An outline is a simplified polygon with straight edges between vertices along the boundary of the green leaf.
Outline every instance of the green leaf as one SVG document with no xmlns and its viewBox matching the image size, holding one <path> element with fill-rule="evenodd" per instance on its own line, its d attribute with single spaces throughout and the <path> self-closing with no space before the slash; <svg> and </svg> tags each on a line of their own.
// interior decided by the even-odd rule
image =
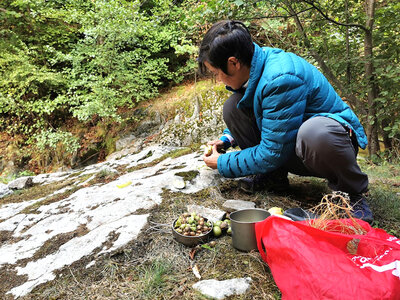
<svg viewBox="0 0 400 300">
<path fill-rule="evenodd" d="M 214 251 L 216 250 L 210 247 L 210 246 L 206 244 L 202 244 L 201 247 L 212 251 Z"/>
</svg>

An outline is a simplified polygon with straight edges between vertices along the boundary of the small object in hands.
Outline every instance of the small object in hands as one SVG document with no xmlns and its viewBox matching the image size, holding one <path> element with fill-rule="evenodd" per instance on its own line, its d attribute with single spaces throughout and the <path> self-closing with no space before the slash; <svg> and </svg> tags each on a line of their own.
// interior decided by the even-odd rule
<svg viewBox="0 0 400 300">
<path fill-rule="evenodd" d="M 283 209 L 279 207 L 273 207 L 269 209 L 268 208 L 268 212 L 272 215 L 283 215 Z"/>
<path fill-rule="evenodd" d="M 117 185 L 118 188 L 124 188 L 132 184 L 132 182 L 130 181 L 127 182 L 122 184 Z"/>
<path fill-rule="evenodd" d="M 201 145 L 200 147 L 203 151 L 204 149 L 204 155 L 208 156 L 212 154 L 213 146 L 211 145 Z"/>
<path fill-rule="evenodd" d="M 213 146 L 211 145 L 206 145 L 205 152 L 206 155 L 208 156 L 212 154 L 213 150 Z"/>
</svg>

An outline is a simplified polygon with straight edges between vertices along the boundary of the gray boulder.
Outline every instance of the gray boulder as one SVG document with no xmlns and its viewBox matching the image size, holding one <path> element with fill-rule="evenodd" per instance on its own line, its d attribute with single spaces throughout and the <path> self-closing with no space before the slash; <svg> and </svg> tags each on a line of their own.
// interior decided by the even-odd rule
<svg viewBox="0 0 400 300">
<path fill-rule="evenodd" d="M 8 184 L 8 188 L 11 189 L 18 190 L 27 188 L 32 186 L 33 184 L 33 177 L 31 176 L 25 176 L 16 179 L 12 181 Z"/>
</svg>

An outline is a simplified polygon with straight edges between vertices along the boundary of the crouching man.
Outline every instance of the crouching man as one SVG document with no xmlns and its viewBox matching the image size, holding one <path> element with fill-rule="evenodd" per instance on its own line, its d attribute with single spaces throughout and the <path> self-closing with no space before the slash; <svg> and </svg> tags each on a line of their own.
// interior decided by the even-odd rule
<svg viewBox="0 0 400 300">
<path fill-rule="evenodd" d="M 223 117 L 227 127 L 220 139 L 208 142 L 213 146 L 212 154 L 205 154 L 203 158 L 207 166 L 218 170 L 222 176 L 231 178 L 252 175 L 241 180 L 241 187 L 250 192 L 273 184 L 282 186 L 288 184 L 287 173 L 327 178 L 330 189 L 349 193 L 354 217 L 371 222 L 373 217 L 364 195 L 368 187 L 368 176 L 361 171 L 356 159 L 358 147 L 365 148 L 368 142 L 364 130 L 357 117 L 347 104 L 342 100 L 321 72 L 312 65 L 300 57 L 276 48 L 261 47 L 254 43 L 248 30 L 244 24 L 238 21 L 226 20 L 214 24 L 205 35 L 199 50 L 199 67 L 202 72 L 210 71 L 234 93 L 224 102 Z M 226 149 L 232 146 L 239 146 L 241 150 L 224 154 L 218 153 L 222 149 Z"/>
</svg>

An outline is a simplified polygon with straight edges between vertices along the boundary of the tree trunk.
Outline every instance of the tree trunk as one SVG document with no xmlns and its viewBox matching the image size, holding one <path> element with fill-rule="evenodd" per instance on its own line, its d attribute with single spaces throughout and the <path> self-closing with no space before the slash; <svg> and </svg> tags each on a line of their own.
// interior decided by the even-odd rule
<svg viewBox="0 0 400 300">
<path fill-rule="evenodd" d="M 373 155 L 377 154 L 380 150 L 379 142 L 378 137 L 378 122 L 376 114 L 376 109 L 375 100 L 378 96 L 376 83 L 374 81 L 373 49 L 373 39 L 372 35 L 374 19 L 375 7 L 375 0 L 366 0 L 366 28 L 364 42 L 365 69 L 365 76 L 367 84 L 368 94 L 368 121 L 367 126 L 368 146 L 369 154 Z"/>
<path fill-rule="evenodd" d="M 392 139 L 389 136 L 388 132 L 384 130 L 384 128 L 390 125 L 390 124 L 387 119 L 383 119 L 381 123 L 381 129 L 380 133 L 383 138 L 383 143 L 386 151 L 387 150 L 392 151 L 393 147 L 392 143 Z"/>
<path fill-rule="evenodd" d="M 342 95 L 341 95 L 354 110 L 356 106 L 358 110 L 362 112 L 363 115 L 367 115 L 367 111 L 360 103 L 356 96 L 349 92 L 333 73 L 331 69 L 327 66 L 323 58 L 317 52 L 313 50 L 311 44 L 297 15 L 294 9 L 289 1 L 285 1 L 285 5 L 286 5 L 290 13 L 294 18 L 297 27 L 299 31 L 302 35 L 304 43 L 310 53 L 317 62 L 321 69 L 323 73 L 332 84 L 340 91 L 341 91 Z"/>
<path fill-rule="evenodd" d="M 349 86 L 351 83 L 351 72 L 350 53 L 350 44 L 349 31 L 349 27 L 347 27 L 345 28 L 346 32 L 345 34 L 346 46 L 346 60 L 347 58 L 346 67 L 346 77 L 347 85 Z M 345 1 L 346 20 L 346 24 L 350 23 L 349 22 L 349 21 L 348 1 L 348 0 Z"/>
</svg>

